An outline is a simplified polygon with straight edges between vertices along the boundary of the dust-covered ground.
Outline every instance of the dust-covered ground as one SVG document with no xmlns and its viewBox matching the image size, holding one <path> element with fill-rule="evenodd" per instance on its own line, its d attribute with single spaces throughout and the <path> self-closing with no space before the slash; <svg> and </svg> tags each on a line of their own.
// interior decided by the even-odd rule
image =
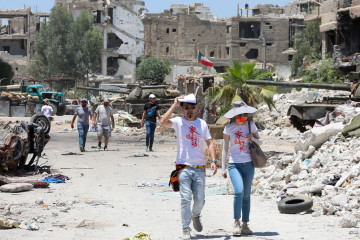
<svg viewBox="0 0 360 240">
<path fill-rule="evenodd" d="M 0 217 L 7 213 L 5 217 L 28 222 L 34 222 L 41 228 L 37 231 L 18 229 L 0 230 L 0 239 L 121 239 L 132 236 L 141 231 L 148 232 L 154 240 L 162 239 L 166 240 L 179 239 L 182 233 L 180 214 L 180 201 L 179 194 L 174 192 L 167 186 L 170 172 L 174 169 L 176 154 L 176 139 L 172 136 L 155 134 L 154 152 L 145 153 L 145 131 L 139 132 L 134 131 L 114 133 L 109 146 L 109 152 L 90 148 L 97 145 L 96 133 L 90 132 L 88 136 L 87 151 L 81 155 L 61 155 L 68 152 L 80 153 L 78 146 L 77 131 L 63 132 L 64 128 L 70 129 L 70 124 L 56 125 L 56 121 L 70 120 L 72 116 L 56 117 L 51 133 L 51 140 L 44 150 L 45 156 L 40 159 L 40 165 L 50 165 L 53 174 L 60 173 L 72 178 L 65 183 L 51 184 L 49 189 L 35 189 L 31 191 L 19 193 L 0 193 Z M 253 196 L 251 204 L 250 226 L 255 236 L 237 238 L 259 239 L 360 239 L 356 229 L 347 229 L 338 227 L 339 217 L 333 216 L 312 217 L 311 213 L 288 215 L 278 213 L 276 200 Z M 195 239 L 237 239 L 231 235 L 233 225 L 233 196 L 226 194 L 226 180 L 221 177 L 220 171 L 214 178 L 208 168 L 207 173 L 206 203 L 203 212 L 204 229 L 202 233 L 192 232 Z M 268 151 L 292 151 L 292 143 L 278 138 L 265 138 L 264 149 Z M 46 176 L 36 175 L 21 178 L 40 180 Z M 141 158 L 133 156 L 140 154 Z M 10 177 L 15 180 L 20 177 Z M 150 156 L 144 156 L 143 152 Z"/>
</svg>

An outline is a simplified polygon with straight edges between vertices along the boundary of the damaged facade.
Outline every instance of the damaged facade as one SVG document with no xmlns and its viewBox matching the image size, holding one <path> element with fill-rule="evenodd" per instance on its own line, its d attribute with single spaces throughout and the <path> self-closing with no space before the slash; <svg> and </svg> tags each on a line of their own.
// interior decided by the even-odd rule
<svg viewBox="0 0 360 240">
<path fill-rule="evenodd" d="M 86 9 L 88 13 L 94 16 L 94 24 L 100 29 L 103 34 L 104 40 L 104 48 L 101 60 L 101 71 L 102 75 L 109 75 L 130 81 L 135 81 L 135 76 L 136 58 L 143 55 L 144 47 L 144 25 L 139 17 L 145 9 L 144 5 L 144 1 L 128 0 L 69 0 L 55 0 L 55 6 L 61 6 L 70 10 L 73 14 L 75 19 L 80 14 L 82 10 Z"/>
<path fill-rule="evenodd" d="M 0 58 L 9 63 L 13 66 L 16 75 L 26 73 L 26 67 L 34 52 L 34 45 L 36 34 L 40 29 L 40 23 L 44 18 L 48 18 L 50 14 L 40 12 L 36 13 L 32 13 L 30 8 L 23 9 L 11 10 L 4 9 L 0 10 Z"/>
<path fill-rule="evenodd" d="M 343 0 L 339 1 L 335 0 L 329 0 L 323 2 L 321 6 L 319 6 L 319 11 L 315 14 L 310 15 L 305 19 L 308 21 L 321 21 L 320 30 L 322 38 L 322 55 L 324 59 L 328 53 L 331 53 L 336 63 L 343 71 L 347 73 L 351 71 L 360 71 L 360 58 L 359 54 L 360 50 L 360 0 L 351 0 L 353 1 Z"/>
<path fill-rule="evenodd" d="M 302 30 L 304 26 L 303 16 L 297 17 L 287 17 L 284 8 L 271 5 L 258 5 L 254 10 L 251 16 L 247 15 L 243 16 L 238 13 L 238 16 L 215 21 L 203 20 L 196 16 L 193 12 L 179 11 L 173 11 L 174 7 L 159 14 L 146 14 L 143 20 L 145 29 L 145 55 L 170 58 L 172 62 L 174 75 L 191 73 L 192 67 L 197 65 L 197 51 L 201 52 L 211 60 L 214 64 L 214 68 L 218 71 L 223 71 L 225 67 L 230 65 L 233 60 L 238 61 L 256 61 L 265 64 L 266 63 L 275 67 L 282 66 L 288 66 L 292 57 L 282 53 L 292 47 L 292 36 L 298 31 Z"/>
</svg>

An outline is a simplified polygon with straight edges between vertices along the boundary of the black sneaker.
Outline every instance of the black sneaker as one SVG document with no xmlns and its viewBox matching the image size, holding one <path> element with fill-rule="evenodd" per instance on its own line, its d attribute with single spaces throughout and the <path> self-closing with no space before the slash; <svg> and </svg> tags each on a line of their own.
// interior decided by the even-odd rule
<svg viewBox="0 0 360 240">
<path fill-rule="evenodd" d="M 98 146 L 98 147 L 96 148 L 101 149 L 101 141 L 100 143 L 99 141 Z"/>
<path fill-rule="evenodd" d="M 104 146 L 104 151 L 108 150 L 107 149 L 107 146 Z"/>
</svg>

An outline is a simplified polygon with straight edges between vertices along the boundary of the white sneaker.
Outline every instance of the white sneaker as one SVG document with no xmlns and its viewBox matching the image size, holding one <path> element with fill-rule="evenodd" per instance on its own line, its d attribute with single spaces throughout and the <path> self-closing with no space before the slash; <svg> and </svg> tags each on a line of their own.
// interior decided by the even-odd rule
<svg viewBox="0 0 360 240">
<path fill-rule="evenodd" d="M 182 238 L 183 240 L 187 240 L 191 239 L 191 234 L 190 236 L 191 229 L 189 228 L 183 228 L 183 234 Z"/>
<path fill-rule="evenodd" d="M 234 223 L 233 236 L 240 236 L 241 234 L 241 229 L 240 222 L 236 222 Z"/>
</svg>

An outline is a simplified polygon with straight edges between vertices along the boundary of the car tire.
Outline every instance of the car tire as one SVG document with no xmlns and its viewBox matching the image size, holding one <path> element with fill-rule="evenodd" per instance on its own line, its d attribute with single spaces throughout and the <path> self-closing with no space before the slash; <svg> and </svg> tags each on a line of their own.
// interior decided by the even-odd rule
<svg viewBox="0 0 360 240">
<path fill-rule="evenodd" d="M 294 214 L 306 211 L 312 208 L 313 204 L 313 202 L 312 198 L 305 196 L 301 196 L 297 197 L 288 197 L 283 199 L 278 202 L 278 209 L 281 213 L 290 214 Z"/>
<path fill-rule="evenodd" d="M 46 135 L 48 135 L 50 131 L 51 127 L 51 123 L 50 121 L 45 115 L 41 114 L 36 114 L 31 117 L 30 122 L 35 124 L 43 128 L 45 136 Z"/>
</svg>

